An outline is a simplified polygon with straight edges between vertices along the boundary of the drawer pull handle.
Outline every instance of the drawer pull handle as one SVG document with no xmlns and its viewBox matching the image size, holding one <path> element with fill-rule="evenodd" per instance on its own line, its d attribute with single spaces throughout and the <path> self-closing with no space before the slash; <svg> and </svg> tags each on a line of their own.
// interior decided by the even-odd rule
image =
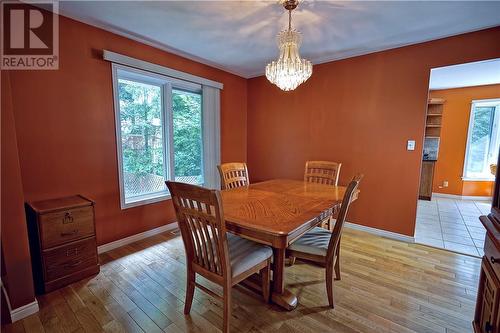
<svg viewBox="0 0 500 333">
<path fill-rule="evenodd" d="M 488 333 L 492 332 L 493 327 L 488 320 L 485 325 L 485 332 Z"/>
<path fill-rule="evenodd" d="M 78 261 L 64 265 L 66 266 L 63 267 L 68 268 L 72 268 L 78 266 L 82 263 L 82 260 L 78 260 Z"/>
<path fill-rule="evenodd" d="M 70 212 L 66 212 L 63 219 L 63 224 L 67 224 L 75 222 L 74 221 L 74 219 L 71 213 Z"/>
<path fill-rule="evenodd" d="M 76 230 L 73 230 L 69 232 L 63 232 L 59 235 L 64 236 L 71 236 L 76 234 L 80 231 L 78 229 L 74 229 Z"/>
<path fill-rule="evenodd" d="M 496 258 L 492 256 L 490 258 L 491 263 L 494 264 L 496 263 L 500 263 L 500 258 Z"/>
<path fill-rule="evenodd" d="M 78 248 L 73 249 L 71 251 L 71 249 L 66 251 L 66 256 L 77 255 L 78 255 L 79 251 Z"/>
</svg>

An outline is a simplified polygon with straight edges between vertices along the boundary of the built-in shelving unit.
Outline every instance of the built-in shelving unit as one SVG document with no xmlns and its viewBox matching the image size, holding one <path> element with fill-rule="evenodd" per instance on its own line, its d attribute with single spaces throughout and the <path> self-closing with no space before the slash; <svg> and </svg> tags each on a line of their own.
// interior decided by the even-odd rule
<svg viewBox="0 0 500 333">
<path fill-rule="evenodd" d="M 432 188 L 435 164 L 437 157 L 437 153 L 441 133 L 443 110 L 444 99 L 440 98 L 429 98 L 428 104 L 425 132 L 424 153 L 421 171 L 419 199 L 424 200 L 431 200 L 432 194 Z M 437 149 L 430 149 L 434 146 Z M 433 150 L 435 154 L 431 154 Z"/>
<path fill-rule="evenodd" d="M 445 100 L 441 98 L 430 98 L 428 102 L 428 106 L 426 124 L 425 137 L 440 137 L 442 124 L 443 106 Z"/>
</svg>

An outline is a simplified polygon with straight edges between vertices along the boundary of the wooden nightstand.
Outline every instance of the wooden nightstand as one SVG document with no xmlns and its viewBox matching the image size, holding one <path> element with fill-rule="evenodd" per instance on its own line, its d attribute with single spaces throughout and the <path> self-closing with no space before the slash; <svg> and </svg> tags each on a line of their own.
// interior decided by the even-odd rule
<svg viewBox="0 0 500 333">
<path fill-rule="evenodd" d="M 36 292 L 41 293 L 49 292 L 99 272 L 99 267 L 95 231 L 94 202 L 80 195 L 61 198 L 27 203 L 26 207 L 30 248 Z"/>
</svg>

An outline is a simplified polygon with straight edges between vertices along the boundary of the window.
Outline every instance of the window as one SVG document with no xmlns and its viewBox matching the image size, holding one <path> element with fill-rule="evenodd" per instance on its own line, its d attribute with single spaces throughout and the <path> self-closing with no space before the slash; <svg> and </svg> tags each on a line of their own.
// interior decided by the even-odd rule
<svg viewBox="0 0 500 333">
<path fill-rule="evenodd" d="M 494 178 L 490 171 L 490 164 L 497 163 L 499 149 L 500 123 L 500 98 L 493 100 L 489 100 L 473 101 L 472 106 L 470 119 L 465 162 L 464 167 L 464 180 L 493 180 Z"/>
<path fill-rule="evenodd" d="M 174 162 L 175 178 L 176 181 L 201 185 L 204 183 L 203 171 L 202 118 L 202 94 L 198 92 L 193 92 L 174 89 L 172 91 L 173 127 Z"/>
<path fill-rule="evenodd" d="M 167 76 L 113 64 L 116 127 L 121 201 L 122 208 L 126 208 L 159 201 L 170 198 L 164 180 L 171 180 L 212 187 L 217 183 L 213 176 L 214 166 L 218 164 L 218 142 L 214 133 L 218 131 L 217 121 L 209 121 L 214 112 L 212 98 L 205 99 L 205 94 L 215 96 L 210 88 L 206 88 L 199 84 L 176 79 Z M 214 156 L 206 156 L 209 152 Z M 204 100 L 208 100 L 205 107 Z"/>
<path fill-rule="evenodd" d="M 132 77 L 123 72 L 119 71 L 118 84 L 120 124 L 122 171 L 125 202 L 136 201 L 151 196 L 167 195 L 164 182 L 167 177 L 166 153 L 164 117 L 164 104 L 162 86 L 159 82 L 148 77 Z"/>
</svg>

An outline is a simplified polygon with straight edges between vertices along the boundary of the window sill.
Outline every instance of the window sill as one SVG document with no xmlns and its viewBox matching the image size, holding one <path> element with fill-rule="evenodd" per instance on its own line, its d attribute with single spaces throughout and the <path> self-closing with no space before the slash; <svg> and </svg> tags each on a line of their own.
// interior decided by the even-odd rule
<svg viewBox="0 0 500 333">
<path fill-rule="evenodd" d="M 142 196 L 138 198 L 125 202 L 121 202 L 121 208 L 122 210 L 135 207 L 151 204 L 171 199 L 171 195 L 169 193 L 165 193 L 159 194 L 157 193 L 152 195 L 146 196 Z"/>
<path fill-rule="evenodd" d="M 494 182 L 495 180 L 495 178 L 493 177 L 489 178 L 485 177 L 479 177 L 475 178 L 469 177 L 462 177 L 462 180 L 465 181 L 485 181 Z"/>
</svg>

